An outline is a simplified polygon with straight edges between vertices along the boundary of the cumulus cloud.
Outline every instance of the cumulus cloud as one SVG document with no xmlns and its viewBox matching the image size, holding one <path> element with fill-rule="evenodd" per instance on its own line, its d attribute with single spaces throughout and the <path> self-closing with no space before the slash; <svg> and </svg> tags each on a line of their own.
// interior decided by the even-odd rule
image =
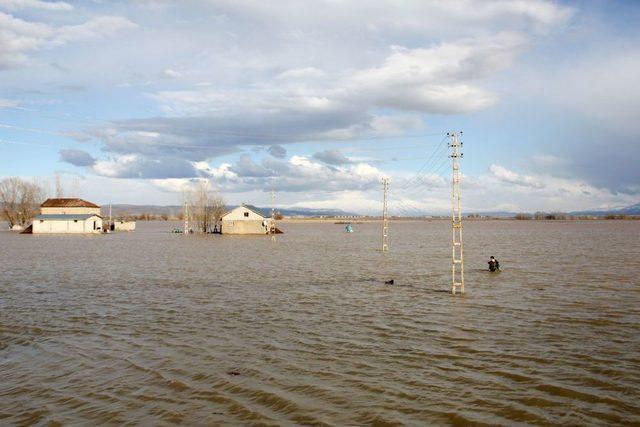
<svg viewBox="0 0 640 427">
<path fill-rule="evenodd" d="M 194 164 L 199 178 L 211 179 L 215 186 L 223 191 L 237 193 L 259 191 L 268 191 L 274 188 L 283 193 L 318 192 L 367 191 L 377 187 L 383 174 L 380 170 L 370 165 L 362 163 L 341 167 L 330 167 L 302 156 L 293 156 L 286 161 L 275 159 L 268 157 L 259 162 L 252 159 L 249 155 L 245 154 L 234 164 L 222 164 L 216 167 L 202 162 Z M 175 191 L 194 178 L 185 177 L 181 179 L 153 179 L 152 183 L 168 191 Z"/>
<path fill-rule="evenodd" d="M 351 163 L 351 160 L 344 155 L 341 151 L 334 149 L 330 150 L 326 150 L 319 152 L 313 153 L 313 158 L 319 160 L 324 163 L 331 165 L 341 165 Z"/>
<path fill-rule="evenodd" d="M 238 176 L 243 177 L 267 177 L 273 174 L 269 169 L 262 164 L 259 164 L 253 161 L 252 157 L 248 154 L 242 154 L 238 160 L 231 170 Z"/>
<path fill-rule="evenodd" d="M 267 150 L 268 153 L 272 156 L 276 158 L 282 159 L 285 158 L 287 154 L 287 150 L 283 147 L 279 145 L 271 145 Z"/>
<path fill-rule="evenodd" d="M 99 16 L 81 24 L 55 27 L 47 24 L 27 21 L 0 11 L 0 70 L 16 67 L 25 64 L 28 58 L 28 54 L 42 48 L 60 46 L 70 42 L 110 36 L 121 30 L 135 28 L 135 24 L 126 18 L 115 16 Z"/>
<path fill-rule="evenodd" d="M 243 151 L 248 147 L 262 147 L 276 160 L 287 157 L 286 144 L 401 135 L 424 128 L 424 114 L 461 114 L 487 109 L 500 100 L 487 81 L 509 67 L 530 42 L 527 34 L 539 32 L 568 21 L 572 10 L 544 0 L 523 0 L 515 3 L 498 0 L 462 3 L 454 6 L 438 1 L 409 1 L 400 8 L 392 0 L 374 0 L 365 4 L 350 0 L 338 2 L 319 2 L 311 15 L 307 5 L 288 0 L 279 7 L 246 2 L 197 2 L 179 10 L 187 19 L 211 15 L 219 32 L 195 19 L 175 33 L 151 28 L 135 34 L 136 50 L 110 49 L 105 74 L 122 74 L 121 63 L 129 64 L 131 75 L 148 85 L 147 97 L 161 113 L 151 117 L 117 121 L 83 131 L 99 142 L 108 159 L 94 166 L 104 174 L 162 177 L 158 162 L 168 165 L 166 177 L 194 173 L 188 165 Z M 62 26 L 24 21 L 7 14 L 7 41 L 19 35 L 31 42 L 4 49 L 0 34 L 0 68 L 25 63 L 31 53 L 43 48 L 107 36 L 136 26 L 125 17 L 97 16 L 82 24 Z M 244 156 L 231 167 L 239 173 L 265 176 L 264 165 Z M 313 158 L 326 166 L 357 165 L 335 152 L 319 152 Z M 158 20 L 171 19 L 179 7 L 166 2 L 162 8 L 153 10 Z M 173 55 L 169 59 L 144 43 L 162 46 Z M 215 55 L 202 50 L 203 45 L 210 46 Z M 86 68 L 67 64 L 69 71 Z M 365 6 L 367 19 L 362 19 Z"/>
<path fill-rule="evenodd" d="M 527 175 L 522 175 L 517 173 L 498 165 L 492 164 L 489 169 L 489 170 L 493 177 L 504 183 L 512 184 L 524 187 L 528 187 L 536 189 L 540 189 L 544 187 L 544 184 L 534 177 Z"/>
<path fill-rule="evenodd" d="M 61 161 L 69 163 L 75 166 L 81 166 L 81 167 L 94 165 L 96 163 L 96 159 L 88 153 L 86 151 L 74 149 L 63 149 L 59 151 Z"/>
<path fill-rule="evenodd" d="M 517 33 L 505 32 L 491 37 L 470 39 L 436 45 L 428 48 L 418 48 L 412 49 L 400 46 L 395 46 L 391 55 L 387 57 L 382 65 L 359 71 L 349 78 L 345 86 L 352 87 L 353 96 L 362 97 L 381 107 L 389 107 L 404 110 L 450 114 L 474 111 L 485 108 L 496 102 L 497 96 L 473 83 L 479 79 L 488 76 L 509 66 L 517 54 L 523 50 L 527 43 L 523 36 Z"/>
<path fill-rule="evenodd" d="M 173 178 L 198 177 L 198 172 L 192 163 L 181 159 L 157 158 L 149 158 L 133 154 L 116 156 L 106 160 L 97 160 L 93 165 L 91 169 L 97 174 L 102 176 L 116 178 L 142 178 L 146 179 L 163 178 Z"/>
<path fill-rule="evenodd" d="M 336 74 L 330 84 L 307 81 L 301 85 L 282 85 L 276 81 L 255 86 L 224 89 L 212 87 L 198 87 L 187 90 L 166 90 L 152 94 L 167 116 L 114 122 L 108 129 L 95 130 L 97 137 L 102 140 L 104 151 L 122 154 L 165 155 L 197 161 L 234 152 L 247 145 L 264 146 L 281 145 L 295 142 L 346 139 L 361 137 L 398 135 L 424 127 L 419 113 L 427 112 L 444 114 L 463 113 L 488 107 L 497 100 L 496 95 L 476 85 L 477 81 L 508 66 L 525 44 L 521 36 L 513 33 L 501 33 L 495 36 L 464 40 L 415 49 L 394 47 L 381 66 L 346 71 Z M 331 159 L 325 154 L 318 158 L 328 162 L 345 161 L 335 157 Z M 386 114 L 378 113 L 380 107 L 389 110 Z M 157 135 L 151 139 L 144 135 Z"/>
</svg>

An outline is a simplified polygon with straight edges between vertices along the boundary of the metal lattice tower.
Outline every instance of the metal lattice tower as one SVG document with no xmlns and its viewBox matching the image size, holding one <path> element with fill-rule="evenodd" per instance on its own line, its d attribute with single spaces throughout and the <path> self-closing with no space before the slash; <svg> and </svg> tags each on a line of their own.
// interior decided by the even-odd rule
<svg viewBox="0 0 640 427">
<path fill-rule="evenodd" d="M 462 295 L 465 291 L 464 284 L 464 256 L 462 232 L 463 227 L 462 222 L 460 185 L 460 175 L 459 160 L 462 156 L 460 149 L 462 145 L 459 139 L 462 132 L 451 132 L 446 134 L 452 141 L 448 144 L 451 149 L 450 157 L 452 160 L 452 294 L 455 295 L 458 289 Z"/>
<path fill-rule="evenodd" d="M 383 189 L 383 203 L 382 226 L 382 252 L 388 252 L 389 248 L 388 222 L 388 197 L 389 179 L 385 177 L 382 179 Z"/>
</svg>

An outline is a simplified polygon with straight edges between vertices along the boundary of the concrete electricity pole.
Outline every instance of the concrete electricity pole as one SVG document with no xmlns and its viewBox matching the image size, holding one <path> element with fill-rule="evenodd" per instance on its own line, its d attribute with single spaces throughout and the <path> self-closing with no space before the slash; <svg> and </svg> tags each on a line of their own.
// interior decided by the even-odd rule
<svg viewBox="0 0 640 427">
<path fill-rule="evenodd" d="M 450 132 L 446 135 L 452 140 L 449 144 L 451 151 L 450 157 L 452 160 L 452 294 L 455 295 L 458 288 L 461 294 L 465 293 L 464 282 L 464 255 L 462 233 L 462 218 L 461 205 L 459 160 L 462 156 L 460 149 L 462 145 L 458 137 L 463 132 Z"/>
<path fill-rule="evenodd" d="M 183 234 L 189 234 L 189 215 L 188 204 L 185 200 L 184 205 L 184 214 L 183 212 L 184 220 L 184 225 Z"/>
<path fill-rule="evenodd" d="M 382 226 L 382 252 L 388 252 L 389 248 L 388 223 L 388 197 L 389 179 L 385 177 L 382 179 L 383 189 L 383 203 Z"/>
<path fill-rule="evenodd" d="M 276 241 L 275 240 L 276 227 L 275 208 L 275 189 L 272 189 L 271 194 L 271 201 L 272 205 L 271 214 L 271 223 L 270 232 L 272 235 L 272 240 Z"/>
</svg>

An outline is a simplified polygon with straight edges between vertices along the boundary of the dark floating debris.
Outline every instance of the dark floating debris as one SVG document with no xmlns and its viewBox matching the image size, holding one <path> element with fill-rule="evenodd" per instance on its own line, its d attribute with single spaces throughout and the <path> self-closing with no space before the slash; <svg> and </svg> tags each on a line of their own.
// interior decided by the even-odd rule
<svg viewBox="0 0 640 427">
<path fill-rule="evenodd" d="M 241 375 L 241 372 L 237 370 L 229 370 L 228 372 L 227 370 L 227 375 L 233 376 L 237 376 Z"/>
<path fill-rule="evenodd" d="M 394 279 L 390 279 L 392 280 L 388 280 L 383 283 L 386 285 L 393 285 L 394 283 Z"/>
</svg>

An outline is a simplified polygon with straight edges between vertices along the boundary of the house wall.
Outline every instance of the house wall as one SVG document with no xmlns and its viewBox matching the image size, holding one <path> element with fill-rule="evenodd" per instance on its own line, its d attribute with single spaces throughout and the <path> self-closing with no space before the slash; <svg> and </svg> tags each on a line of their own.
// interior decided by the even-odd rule
<svg viewBox="0 0 640 427">
<path fill-rule="evenodd" d="M 259 219 L 248 220 L 246 219 L 237 220 L 223 219 L 222 222 L 222 234 L 267 234 L 267 228 L 263 224 L 264 219 L 258 215 Z"/>
<path fill-rule="evenodd" d="M 91 214 L 100 215 L 100 208 L 80 207 L 40 207 L 40 213 L 43 214 Z"/>
<path fill-rule="evenodd" d="M 45 233 L 58 234 L 71 234 L 94 233 L 100 233 L 102 228 L 102 219 L 98 217 L 91 217 L 84 221 L 80 220 L 76 222 L 73 220 L 34 220 L 33 225 L 33 234 L 41 234 Z M 96 227 L 94 231 L 94 220 L 96 223 Z"/>
<path fill-rule="evenodd" d="M 225 220 L 258 220 L 262 221 L 264 218 L 260 215 L 243 206 L 239 206 L 228 213 L 222 218 Z M 249 216 L 247 218 L 243 215 L 248 212 Z"/>
</svg>

